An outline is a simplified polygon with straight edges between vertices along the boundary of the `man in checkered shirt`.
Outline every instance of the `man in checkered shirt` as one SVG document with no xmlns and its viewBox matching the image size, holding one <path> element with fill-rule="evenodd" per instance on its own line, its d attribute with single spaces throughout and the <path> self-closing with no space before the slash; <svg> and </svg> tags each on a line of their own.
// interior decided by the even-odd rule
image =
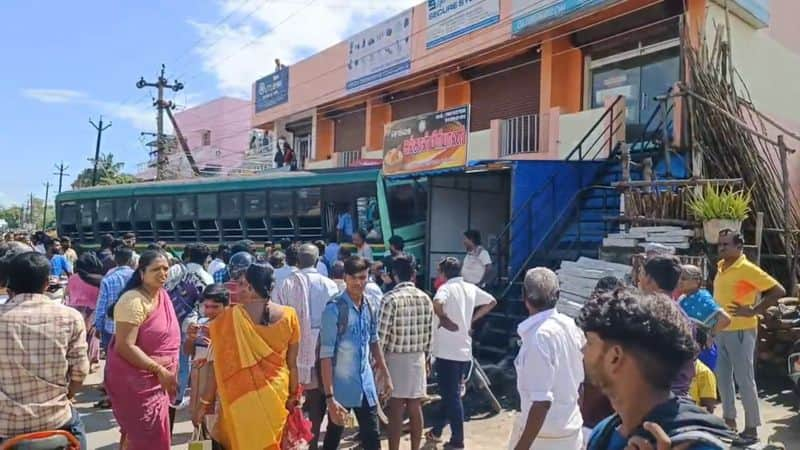
<svg viewBox="0 0 800 450">
<path fill-rule="evenodd" d="M 89 370 L 86 331 L 83 318 L 78 311 L 55 303 L 44 294 L 49 283 L 50 263 L 45 256 L 35 252 L 27 252 L 13 257 L 5 266 L 4 274 L 11 297 L 6 304 L 0 306 L 0 412 L 0 442 L 19 434 L 58 429 L 70 432 L 81 442 L 81 448 L 87 448 L 84 427 L 70 400 L 81 386 Z"/>
<path fill-rule="evenodd" d="M 396 286 L 384 296 L 380 316 L 379 337 L 394 387 L 390 401 L 389 436 L 389 450 L 399 449 L 402 430 L 404 410 L 407 408 L 411 426 L 411 449 L 416 450 L 420 448 L 423 428 L 422 401 L 426 394 L 426 355 L 431 349 L 433 318 L 434 314 L 432 301 L 426 293 L 416 288 L 413 282 L 416 276 L 412 258 L 406 255 L 393 257 L 392 266 Z"/>
</svg>

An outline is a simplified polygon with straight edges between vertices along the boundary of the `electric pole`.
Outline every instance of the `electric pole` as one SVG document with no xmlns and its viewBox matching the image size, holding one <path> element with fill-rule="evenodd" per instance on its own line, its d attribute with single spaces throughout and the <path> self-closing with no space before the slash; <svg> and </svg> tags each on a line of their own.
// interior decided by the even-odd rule
<svg viewBox="0 0 800 450">
<path fill-rule="evenodd" d="M 43 217 L 42 228 L 43 232 L 46 228 L 47 218 L 47 202 L 48 202 L 50 182 L 48 180 L 45 184 L 46 189 L 44 202 L 43 207 Z"/>
<path fill-rule="evenodd" d="M 60 194 L 62 191 L 62 181 L 64 176 L 69 176 L 69 174 L 64 172 L 70 167 L 64 165 L 63 160 L 60 164 L 55 166 L 55 169 L 58 171 L 52 175 L 58 175 L 58 193 Z"/>
<path fill-rule="evenodd" d="M 28 213 L 28 222 L 32 227 L 33 225 L 33 208 L 34 204 L 33 197 L 33 193 L 30 193 L 30 201 Z"/>
<path fill-rule="evenodd" d="M 95 186 L 97 182 L 97 172 L 100 153 L 101 139 L 103 131 L 111 127 L 113 123 L 109 122 L 105 127 L 103 124 L 103 119 L 101 114 L 99 122 L 99 125 L 95 124 L 92 120 L 89 121 L 92 126 L 97 130 L 97 136 L 95 153 L 94 160 L 94 165 L 92 179 L 92 186 Z"/>
<path fill-rule="evenodd" d="M 156 140 L 157 148 L 157 179 L 163 179 L 165 175 L 166 165 L 167 161 L 165 147 L 165 141 L 163 132 L 164 118 L 163 116 L 165 108 L 171 107 L 170 103 L 164 101 L 163 94 L 165 88 L 178 92 L 184 88 L 183 84 L 176 80 L 170 85 L 165 76 L 165 67 L 162 63 L 160 74 L 156 83 L 146 82 L 142 76 L 136 84 L 137 88 L 154 87 L 158 89 L 158 97 L 154 104 L 157 109 L 157 136 Z"/>
</svg>

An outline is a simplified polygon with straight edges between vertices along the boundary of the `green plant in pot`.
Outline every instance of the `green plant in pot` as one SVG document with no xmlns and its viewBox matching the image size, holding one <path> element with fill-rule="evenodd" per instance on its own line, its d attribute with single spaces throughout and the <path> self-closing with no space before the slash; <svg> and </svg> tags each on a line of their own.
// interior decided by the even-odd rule
<svg viewBox="0 0 800 450">
<path fill-rule="evenodd" d="M 750 212 L 751 195 L 749 191 L 741 190 L 735 190 L 731 187 L 715 186 L 710 184 L 705 186 L 702 192 L 693 196 L 688 202 L 688 208 L 695 217 L 703 222 L 704 235 L 707 242 L 713 244 L 718 243 L 719 231 L 727 228 L 739 231 L 742 223 L 748 216 Z"/>
</svg>

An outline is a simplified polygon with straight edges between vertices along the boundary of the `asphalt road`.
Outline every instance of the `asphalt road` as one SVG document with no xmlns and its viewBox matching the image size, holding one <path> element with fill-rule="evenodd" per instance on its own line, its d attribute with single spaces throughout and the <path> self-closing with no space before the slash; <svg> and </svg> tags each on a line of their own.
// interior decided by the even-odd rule
<svg viewBox="0 0 800 450">
<path fill-rule="evenodd" d="M 764 387 L 760 394 L 764 426 L 760 429 L 760 434 L 765 443 L 782 444 L 783 448 L 790 450 L 800 450 L 800 415 L 797 408 L 797 400 L 788 386 L 781 379 L 761 380 Z M 485 405 L 480 402 L 469 401 L 467 407 L 468 421 L 465 426 L 466 445 L 469 450 L 496 450 L 507 447 L 507 441 L 516 413 L 510 409 L 499 414 L 489 413 Z M 110 450 L 118 448 L 119 432 L 111 410 L 92 408 L 93 404 L 101 397 L 96 388 L 100 380 L 100 371 L 90 376 L 82 393 L 77 396 L 77 406 L 86 425 L 90 450 Z M 173 449 L 187 449 L 186 441 L 191 437 L 192 426 L 187 411 L 180 411 L 176 422 Z M 343 442 L 342 448 L 353 448 L 357 446 L 352 437 Z M 406 435 L 401 446 L 406 449 L 409 444 Z M 774 448 L 761 446 L 753 448 Z M 509 403 L 504 398 L 500 402 Z M 435 448 L 432 444 L 426 448 Z"/>
</svg>

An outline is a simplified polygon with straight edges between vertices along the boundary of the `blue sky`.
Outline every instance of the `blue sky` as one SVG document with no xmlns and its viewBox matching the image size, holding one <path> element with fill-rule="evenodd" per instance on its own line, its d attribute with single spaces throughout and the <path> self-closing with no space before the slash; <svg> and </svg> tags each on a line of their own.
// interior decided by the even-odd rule
<svg viewBox="0 0 800 450">
<path fill-rule="evenodd" d="M 0 204 L 19 204 L 31 192 L 43 198 L 45 181 L 57 182 L 54 166 L 62 161 L 69 166 L 65 190 L 78 172 L 89 165 L 86 158 L 93 156 L 96 134 L 88 119 L 98 120 L 100 114 L 114 125 L 103 134 L 102 151 L 113 153 L 117 159 L 126 162 L 126 171 L 136 172 L 136 164 L 148 158 L 139 132 L 155 130 L 155 114 L 149 90 L 134 87 L 140 75 L 153 82 L 162 63 L 166 64 L 169 79 L 178 77 L 187 87 L 178 94 L 168 94 L 177 104 L 191 106 L 225 95 L 249 98 L 249 83 L 273 69 L 276 56 L 288 65 L 420 1 L 414 0 L 256 0 L 110 2 L 93 0 L 75 2 L 47 1 L 0 1 L 0 17 L 5 18 L 0 34 L 3 45 L 3 75 L 0 80 L 0 147 L 2 174 L 0 178 Z"/>
</svg>

